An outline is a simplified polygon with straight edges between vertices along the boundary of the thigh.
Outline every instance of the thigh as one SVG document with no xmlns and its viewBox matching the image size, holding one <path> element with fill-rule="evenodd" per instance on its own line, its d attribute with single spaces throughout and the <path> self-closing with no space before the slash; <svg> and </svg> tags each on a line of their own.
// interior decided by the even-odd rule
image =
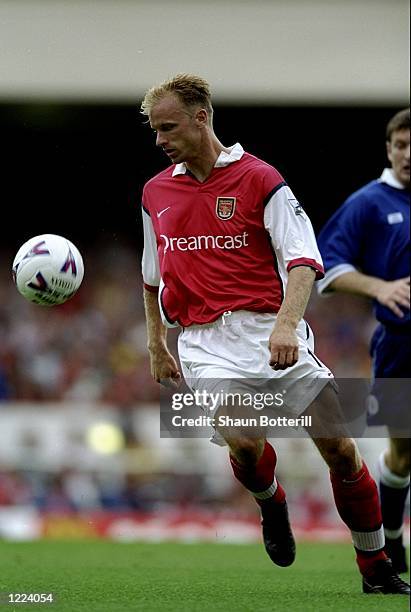
<svg viewBox="0 0 411 612">
<path fill-rule="evenodd" d="M 399 377 L 379 377 L 373 379 L 372 386 L 370 392 L 370 398 L 368 409 L 367 421 L 370 426 L 386 425 L 390 431 L 390 436 L 394 438 L 409 438 L 411 434 L 411 423 L 409 406 L 411 394 L 411 378 Z"/>
<path fill-rule="evenodd" d="M 313 439 L 328 439 L 351 438 L 351 435 L 346 416 L 341 406 L 336 389 L 335 382 L 329 382 L 320 392 L 314 400 L 310 404 L 304 413 L 304 416 L 309 416 L 311 425 L 307 431 Z"/>
<path fill-rule="evenodd" d="M 371 344 L 371 353 L 373 360 L 373 374 L 374 378 L 411 378 L 411 346 L 409 334 L 396 332 L 392 332 L 385 327 L 380 325 L 375 332 Z"/>
</svg>

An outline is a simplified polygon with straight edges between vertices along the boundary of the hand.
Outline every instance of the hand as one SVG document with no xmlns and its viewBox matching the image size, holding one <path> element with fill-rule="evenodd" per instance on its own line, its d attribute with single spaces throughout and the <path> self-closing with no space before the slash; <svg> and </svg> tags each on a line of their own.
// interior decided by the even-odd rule
<svg viewBox="0 0 411 612">
<path fill-rule="evenodd" d="M 375 297 L 378 302 L 389 309 L 400 318 L 404 318 L 404 313 L 399 306 L 410 309 L 410 276 L 393 281 L 387 281 L 381 280 L 377 287 Z"/>
<path fill-rule="evenodd" d="M 277 322 L 269 339 L 269 348 L 271 357 L 269 363 L 273 370 L 283 370 L 296 364 L 299 356 L 299 348 L 297 335 L 293 326 L 282 324 L 281 325 Z"/>
<path fill-rule="evenodd" d="M 174 388 L 178 388 L 181 382 L 182 378 L 180 371 L 178 369 L 176 361 L 167 348 L 162 348 L 156 350 L 150 351 L 151 373 L 155 381 L 166 387 Z"/>
</svg>

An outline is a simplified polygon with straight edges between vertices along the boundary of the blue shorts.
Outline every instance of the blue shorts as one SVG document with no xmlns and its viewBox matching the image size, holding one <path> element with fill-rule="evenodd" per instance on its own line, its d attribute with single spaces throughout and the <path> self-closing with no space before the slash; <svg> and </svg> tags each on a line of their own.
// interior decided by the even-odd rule
<svg viewBox="0 0 411 612">
<path fill-rule="evenodd" d="M 403 329 L 393 329 L 379 324 L 374 334 L 371 343 L 370 351 L 373 361 L 373 383 L 371 393 L 375 400 L 370 405 L 367 420 L 369 425 L 386 425 L 394 429 L 405 430 L 410 428 L 411 369 L 411 353 L 410 332 L 409 328 Z"/>
</svg>

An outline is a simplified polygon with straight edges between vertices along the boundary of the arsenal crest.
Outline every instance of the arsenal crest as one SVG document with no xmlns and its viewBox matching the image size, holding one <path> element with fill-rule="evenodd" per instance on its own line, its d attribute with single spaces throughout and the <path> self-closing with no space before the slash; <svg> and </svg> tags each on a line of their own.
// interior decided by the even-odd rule
<svg viewBox="0 0 411 612">
<path fill-rule="evenodd" d="M 217 197 L 216 204 L 216 214 L 219 218 L 223 220 L 227 220 L 233 217 L 235 211 L 236 201 L 236 197 Z"/>
</svg>

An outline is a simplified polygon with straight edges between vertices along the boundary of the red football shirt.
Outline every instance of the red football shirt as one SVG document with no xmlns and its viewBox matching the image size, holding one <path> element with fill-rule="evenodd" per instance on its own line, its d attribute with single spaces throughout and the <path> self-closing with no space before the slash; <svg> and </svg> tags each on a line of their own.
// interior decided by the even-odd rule
<svg viewBox="0 0 411 612">
<path fill-rule="evenodd" d="M 172 166 L 151 179 L 145 186 L 143 194 L 144 247 L 142 267 L 145 287 L 153 292 L 160 289 L 159 302 L 164 323 L 169 326 L 177 324 L 185 327 L 212 322 L 226 311 L 244 310 L 276 313 L 279 309 L 283 299 L 288 271 L 297 265 L 306 265 L 316 269 L 318 279 L 323 276 L 322 263 L 310 221 L 282 177 L 275 168 L 247 153 L 237 144 L 227 153 L 222 152 L 207 180 L 202 183 L 187 171 L 184 164 Z"/>
</svg>

